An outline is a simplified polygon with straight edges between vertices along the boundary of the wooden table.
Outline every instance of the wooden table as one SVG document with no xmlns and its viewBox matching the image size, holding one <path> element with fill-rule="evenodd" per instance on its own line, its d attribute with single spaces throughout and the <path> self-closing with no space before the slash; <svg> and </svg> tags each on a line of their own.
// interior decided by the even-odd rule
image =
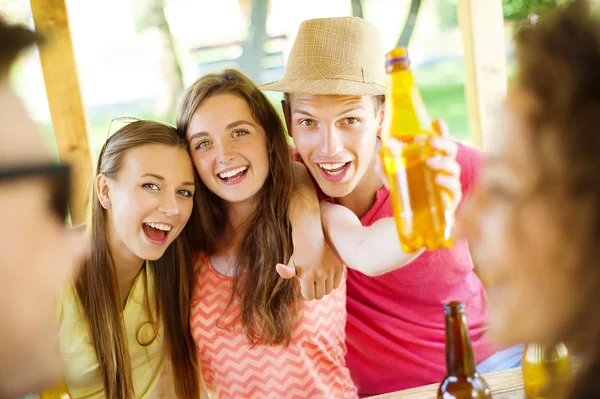
<svg viewBox="0 0 600 399">
<path fill-rule="evenodd" d="M 525 399 L 522 380 L 521 367 L 483 375 L 484 378 L 492 390 L 494 399 Z M 370 397 L 370 399 L 436 399 L 437 391 L 439 383 L 430 385 L 391 393 Z"/>
</svg>

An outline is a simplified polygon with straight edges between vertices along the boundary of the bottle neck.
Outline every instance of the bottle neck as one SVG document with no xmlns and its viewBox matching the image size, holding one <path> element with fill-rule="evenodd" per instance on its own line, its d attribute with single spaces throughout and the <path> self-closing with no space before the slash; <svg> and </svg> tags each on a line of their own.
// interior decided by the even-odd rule
<svg viewBox="0 0 600 399">
<path fill-rule="evenodd" d="M 473 351 L 469 332 L 464 314 L 446 316 L 446 360 L 447 374 L 450 376 L 472 376 L 476 374 L 476 369 Z"/>
<path fill-rule="evenodd" d="M 409 70 L 398 70 L 387 74 L 387 87 L 393 87 L 397 88 L 399 84 L 403 87 L 411 87 L 416 84 L 412 72 Z M 385 94 L 391 94 L 390 92 Z"/>
<path fill-rule="evenodd" d="M 397 135 L 399 131 L 404 135 L 415 136 L 425 134 L 430 134 L 431 128 L 431 122 L 412 73 L 409 69 L 401 68 L 395 68 L 392 72 L 388 71 L 386 86 L 385 117 L 385 125 L 390 135 Z M 387 130 L 384 134 L 388 134 Z"/>
<path fill-rule="evenodd" d="M 403 71 L 410 72 L 410 63 L 411 62 L 406 59 L 401 60 L 403 61 L 387 62 L 386 63 L 386 72 L 387 74 L 391 74 L 396 72 Z"/>
</svg>

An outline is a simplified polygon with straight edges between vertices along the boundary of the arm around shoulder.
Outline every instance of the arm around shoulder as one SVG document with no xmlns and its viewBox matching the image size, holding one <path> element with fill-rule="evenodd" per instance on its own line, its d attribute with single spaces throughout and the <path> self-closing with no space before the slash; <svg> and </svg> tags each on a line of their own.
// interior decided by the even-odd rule
<svg viewBox="0 0 600 399">
<path fill-rule="evenodd" d="M 400 246 L 394 218 L 384 218 L 367 227 L 363 226 L 357 216 L 351 211 L 343 206 L 326 203 L 321 203 L 321 215 L 326 233 L 329 239 L 346 265 L 351 268 L 369 276 L 376 276 L 403 267 L 420 255 L 422 251 L 415 253 L 405 253 Z"/>
<path fill-rule="evenodd" d="M 282 278 L 293 278 L 296 274 L 300 281 L 303 297 L 308 300 L 320 299 L 339 286 L 343 272 L 343 265 L 340 259 L 334 256 L 325 241 L 318 198 L 314 184 L 306 167 L 298 162 L 293 162 L 294 187 L 288 211 L 288 217 L 292 227 L 293 253 L 288 266 L 277 265 L 277 270 Z"/>
</svg>

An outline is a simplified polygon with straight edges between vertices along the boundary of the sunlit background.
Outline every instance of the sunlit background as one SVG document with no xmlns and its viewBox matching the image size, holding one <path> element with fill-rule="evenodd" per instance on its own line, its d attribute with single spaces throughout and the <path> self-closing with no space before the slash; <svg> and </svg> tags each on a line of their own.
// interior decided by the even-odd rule
<svg viewBox="0 0 600 399">
<path fill-rule="evenodd" d="M 204 73 L 218 71 L 226 67 L 240 68 L 258 83 L 276 80 L 282 77 L 286 60 L 300 22 L 308 18 L 355 15 L 363 17 L 378 26 L 386 48 L 391 49 L 400 43 L 408 45 L 416 77 L 431 116 L 444 118 L 455 136 L 463 142 L 470 143 L 464 88 L 465 77 L 461 36 L 457 18 L 457 0 L 153 0 L 67 0 L 68 9 L 83 99 L 86 109 L 92 149 L 96 155 L 106 137 L 110 120 L 118 116 L 132 116 L 174 122 L 174 114 L 183 89 Z M 14 70 L 12 79 L 35 119 L 43 128 L 51 145 L 55 146 L 39 58 L 36 50 L 31 50 Z M 530 19 L 556 4 L 558 0 L 503 0 L 505 17 L 506 53 L 510 76 L 512 72 L 511 37 L 516 22 Z M 28 0 L 0 0 L 0 12 L 9 22 L 21 22 L 33 27 L 33 21 Z M 267 93 L 278 108 L 281 94 Z"/>
</svg>

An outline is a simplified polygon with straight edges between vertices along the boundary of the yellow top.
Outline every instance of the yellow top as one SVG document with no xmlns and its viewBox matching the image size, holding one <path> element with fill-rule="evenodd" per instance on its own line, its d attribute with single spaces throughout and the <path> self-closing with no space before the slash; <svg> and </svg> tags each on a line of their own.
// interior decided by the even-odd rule
<svg viewBox="0 0 600 399">
<path fill-rule="evenodd" d="M 128 340 L 135 399 L 152 399 L 162 397 L 165 393 L 157 387 L 162 373 L 165 355 L 163 345 L 164 338 L 162 326 L 156 339 L 149 346 L 142 346 L 140 342 L 145 343 L 150 342 L 154 334 L 152 326 L 148 321 L 149 317 L 146 306 L 146 292 L 148 292 L 149 304 L 152 310 L 152 314 L 156 316 L 155 301 L 154 276 L 149 267 L 145 266 L 137 276 L 123 311 L 123 317 L 126 336 Z M 73 286 L 69 286 L 63 296 L 61 314 L 61 325 L 59 333 L 61 352 L 64 365 L 63 376 L 69 396 L 74 399 L 97 399 L 104 398 L 104 391 L 98 363 L 89 330 L 89 325 L 85 319 L 80 301 Z M 64 385 L 51 392 L 47 392 L 41 397 L 58 398 L 64 397 Z"/>
</svg>

